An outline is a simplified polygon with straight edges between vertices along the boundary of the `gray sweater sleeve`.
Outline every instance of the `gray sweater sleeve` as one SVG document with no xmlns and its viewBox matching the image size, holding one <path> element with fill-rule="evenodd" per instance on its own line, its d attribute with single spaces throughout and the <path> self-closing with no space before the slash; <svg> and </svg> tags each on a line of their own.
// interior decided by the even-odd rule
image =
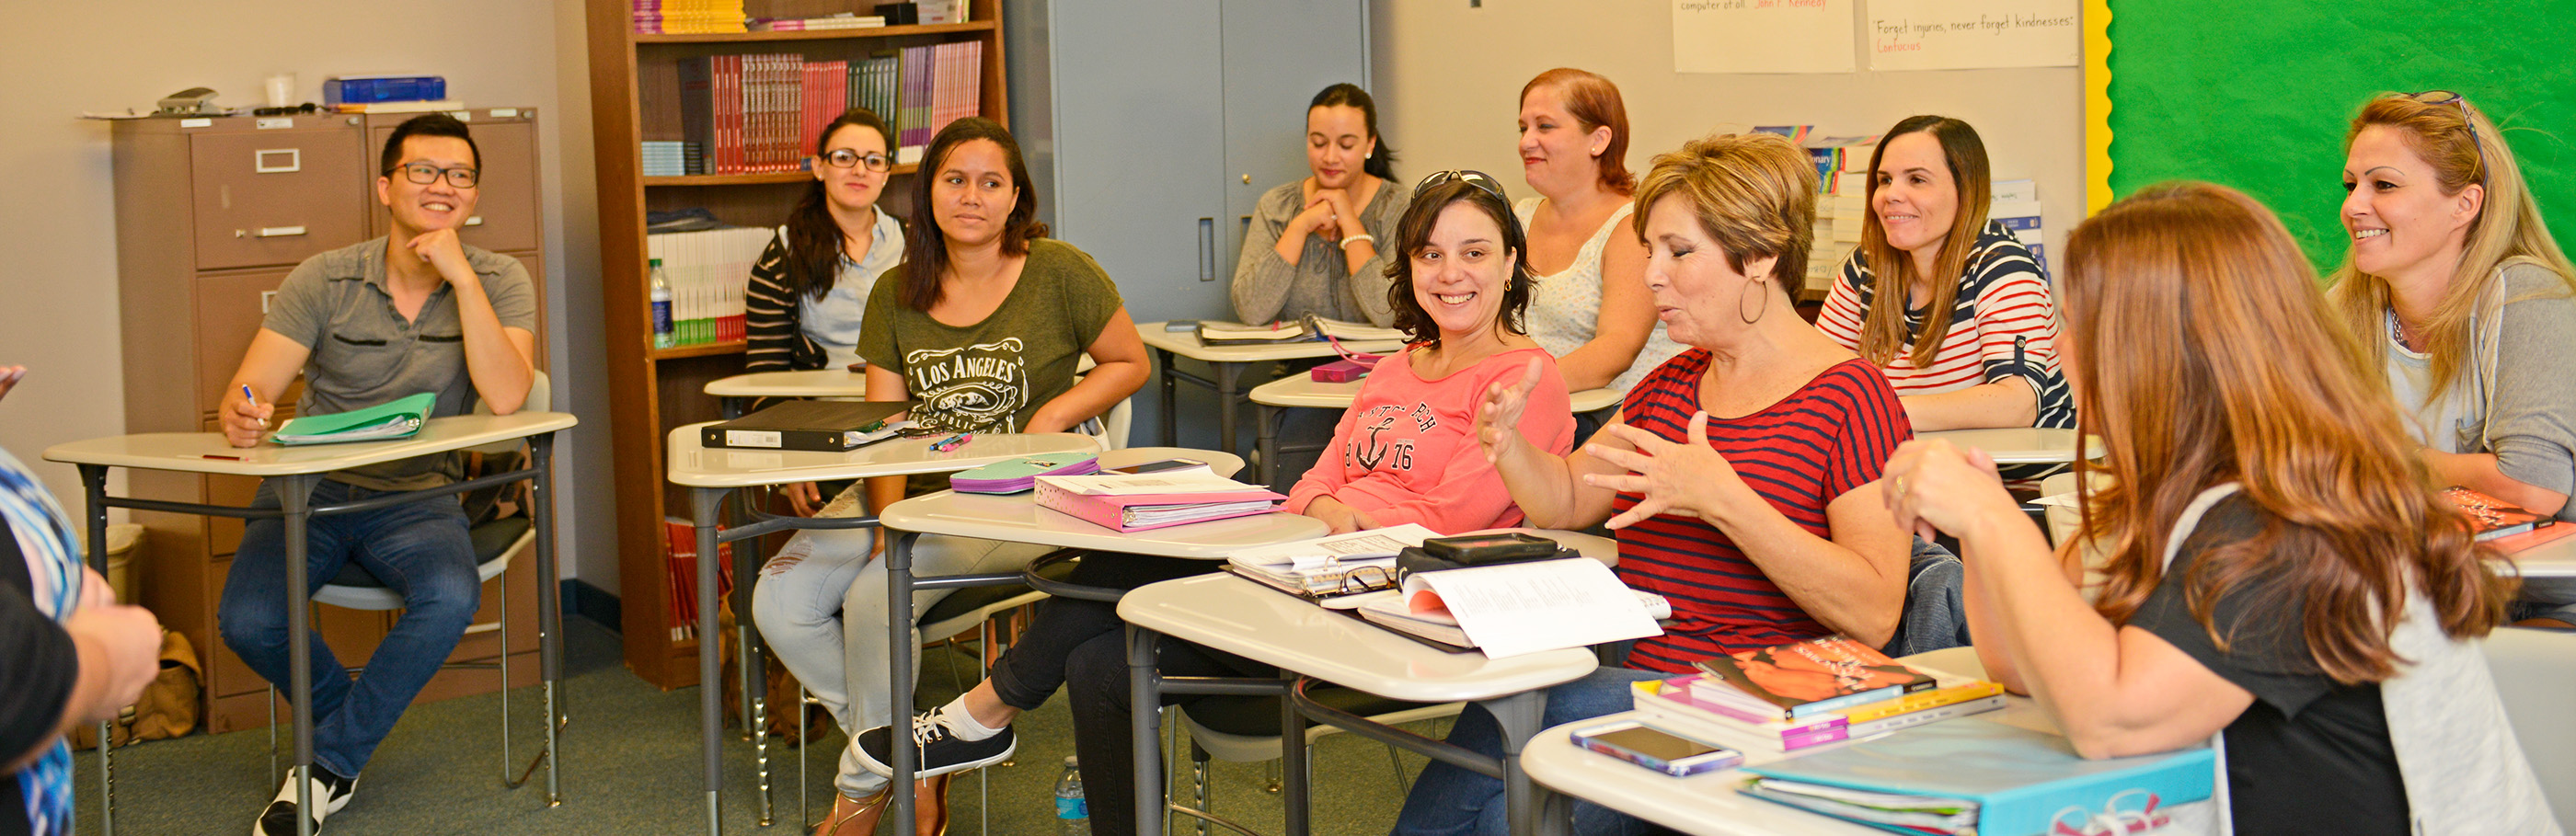
<svg viewBox="0 0 2576 836">
<path fill-rule="evenodd" d="M 1401 220 L 1409 204 L 1409 194 L 1397 183 L 1390 181 L 1380 183 L 1377 193 L 1363 211 L 1362 223 L 1366 231 L 1377 239 L 1371 244 L 1376 254 L 1349 276 L 1347 283 L 1354 307 L 1372 324 L 1382 327 L 1392 326 L 1393 310 L 1386 295 L 1393 282 L 1386 274 L 1390 261 L 1401 245 L 1399 239 Z"/>
<path fill-rule="evenodd" d="M 2517 481 L 2562 493 L 2576 493 L 2576 372 L 2576 303 L 2561 279 L 2536 265 L 2517 265 L 2505 269 L 2507 293 L 2498 348 L 2493 398 L 2487 418 L 2489 439 L 2502 474 Z M 2571 501 L 2556 514 L 2560 520 L 2576 521 L 2576 501 Z"/>
<path fill-rule="evenodd" d="M 1279 320 L 1295 286 L 1310 271 L 1311 264 L 1290 265 L 1274 251 L 1287 222 L 1303 208 L 1298 204 L 1301 191 L 1298 183 L 1292 182 L 1264 193 L 1256 203 L 1230 289 L 1232 302 L 1239 322 L 1257 324 Z"/>
</svg>

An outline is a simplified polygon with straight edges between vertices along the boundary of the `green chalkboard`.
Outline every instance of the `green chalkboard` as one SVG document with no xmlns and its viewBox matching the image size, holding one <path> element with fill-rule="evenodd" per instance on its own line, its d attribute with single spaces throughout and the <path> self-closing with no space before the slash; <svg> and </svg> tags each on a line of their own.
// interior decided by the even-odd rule
<svg viewBox="0 0 2576 836">
<path fill-rule="evenodd" d="M 2500 124 L 2561 246 L 2576 245 L 2576 0 L 2221 0 L 2112 0 L 2109 32 L 2111 189 L 2118 196 L 2173 178 L 2205 180 L 2244 190 L 2276 211 L 2322 271 L 2342 262 L 2348 243 L 2337 215 L 2342 193 L 2342 140 L 2350 119 L 2371 95 L 2385 91 L 2455 90 Z"/>
</svg>

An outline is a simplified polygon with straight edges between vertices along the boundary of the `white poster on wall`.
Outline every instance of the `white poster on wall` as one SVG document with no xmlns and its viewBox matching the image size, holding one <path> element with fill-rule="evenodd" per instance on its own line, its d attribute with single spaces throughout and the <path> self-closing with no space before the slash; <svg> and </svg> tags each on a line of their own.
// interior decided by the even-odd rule
<svg viewBox="0 0 2576 836">
<path fill-rule="evenodd" d="M 1865 30 L 1871 70 L 1931 70 L 2077 66 L 2080 59 L 2079 0 L 1870 0 Z"/>
<path fill-rule="evenodd" d="M 1844 73 L 1857 69 L 1852 34 L 1855 23 L 1854 0 L 1673 0 L 1672 11 L 1675 73 Z"/>
</svg>

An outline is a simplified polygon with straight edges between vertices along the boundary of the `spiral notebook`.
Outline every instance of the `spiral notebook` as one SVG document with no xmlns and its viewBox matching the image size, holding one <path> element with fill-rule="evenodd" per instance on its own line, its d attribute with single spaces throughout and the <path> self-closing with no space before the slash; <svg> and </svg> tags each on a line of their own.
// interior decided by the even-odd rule
<svg viewBox="0 0 2576 836">
<path fill-rule="evenodd" d="M 401 439 L 415 435 L 425 422 L 435 405 L 435 393 L 423 392 L 371 407 L 334 414 L 301 416 L 285 422 L 269 437 L 277 443 L 288 446 Z"/>
</svg>

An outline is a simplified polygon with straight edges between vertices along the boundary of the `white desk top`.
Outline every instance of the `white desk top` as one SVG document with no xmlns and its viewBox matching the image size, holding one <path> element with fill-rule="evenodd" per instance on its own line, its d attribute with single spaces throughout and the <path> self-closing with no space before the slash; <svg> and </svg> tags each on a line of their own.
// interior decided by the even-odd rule
<svg viewBox="0 0 2576 836">
<path fill-rule="evenodd" d="M 388 441 L 292 446 L 264 442 L 253 448 L 233 448 L 220 432 L 152 433 L 108 437 L 64 443 L 47 448 L 41 456 L 48 461 L 172 471 L 265 477 L 323 473 L 461 449 L 571 428 L 578 423 L 573 415 L 559 412 L 521 412 L 504 416 L 480 414 L 432 418 L 411 438 Z"/>
<path fill-rule="evenodd" d="M 1998 464 L 2036 464 L 2073 462 L 2077 454 L 2077 430 L 2056 428 L 1991 428 L 1923 432 L 1919 437 L 1945 439 L 1958 446 L 1984 449 Z M 2104 452 L 2099 438 L 2089 438 L 2082 454 L 2086 459 L 2099 458 Z"/>
<path fill-rule="evenodd" d="M 731 376 L 709 382 L 704 388 L 705 394 L 721 397 L 865 397 L 867 374 L 839 369 L 816 370 L 760 372 Z"/>
<path fill-rule="evenodd" d="M 1306 375 L 1292 375 L 1253 388 L 1248 395 L 1254 403 L 1273 406 L 1311 408 L 1346 409 L 1354 400 L 1364 379 L 1337 383 L 1319 382 Z M 1593 389 L 1571 393 L 1572 412 L 1586 413 L 1619 405 L 1622 399 L 1621 393 L 1607 389 Z"/>
<path fill-rule="evenodd" d="M 1221 560 L 1242 548 L 1320 537 L 1330 532 L 1327 525 L 1314 517 L 1277 512 L 1134 532 L 1121 532 L 1066 514 L 1037 506 L 1031 493 L 995 495 L 945 491 L 901 500 L 879 515 L 880 523 L 887 529 L 1063 547 L 1089 548 L 1170 557 Z M 1178 456 L 1208 461 L 1221 476 L 1241 470 L 1241 457 L 1213 451 L 1172 448 L 1132 448 L 1102 453 L 1102 466 L 1115 467 Z"/>
<path fill-rule="evenodd" d="M 1171 351 L 1184 357 L 1209 362 L 1251 362 L 1335 356 L 1331 343 L 1321 341 L 1307 341 L 1277 344 L 1211 346 L 1201 343 L 1194 331 L 1165 331 L 1165 322 L 1136 323 L 1140 337 L 1149 347 Z M 1341 345 L 1354 351 L 1370 353 L 1391 353 L 1404 347 L 1400 340 L 1378 340 L 1374 341 L 1344 341 Z"/>
<path fill-rule="evenodd" d="M 1595 656 L 1586 648 L 1562 649 L 1493 660 L 1478 652 L 1448 653 L 1359 620 L 1229 574 L 1212 574 L 1152 584 L 1127 593 L 1118 606 L 1118 615 L 1131 624 L 1387 698 L 1429 703 L 1487 699 L 1546 687 L 1579 678 L 1596 668 Z"/>
<path fill-rule="evenodd" d="M 980 434 L 955 450 L 940 454 L 927 448 L 941 436 L 891 439 L 842 453 L 807 451 L 702 447 L 700 430 L 714 421 L 676 427 L 667 435 L 667 478 L 672 483 L 693 488 L 726 488 L 966 470 L 1018 456 L 1098 450 L 1097 441 L 1090 436 L 1068 433 L 1046 434 Z"/>
</svg>

